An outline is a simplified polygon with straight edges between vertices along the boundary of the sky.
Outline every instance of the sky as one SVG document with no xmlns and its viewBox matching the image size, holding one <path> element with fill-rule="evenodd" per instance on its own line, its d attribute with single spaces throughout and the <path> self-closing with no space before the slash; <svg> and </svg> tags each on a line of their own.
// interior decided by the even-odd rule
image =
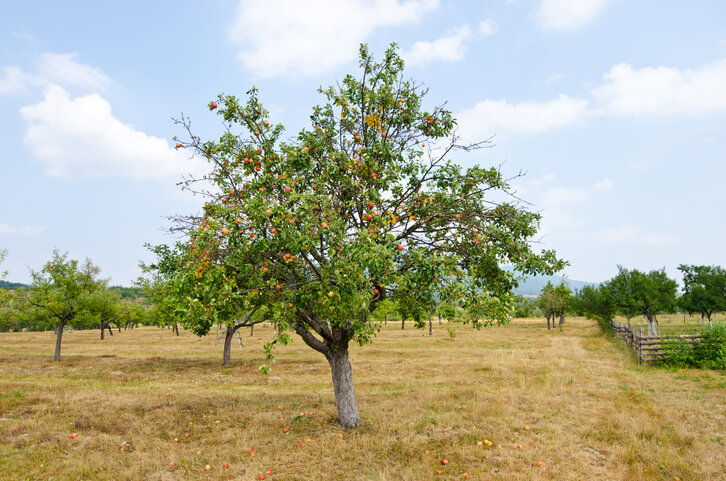
<svg viewBox="0 0 726 481">
<path fill-rule="evenodd" d="M 309 123 L 311 108 L 323 101 L 317 90 L 357 71 L 358 46 L 364 41 L 379 58 L 390 43 L 397 43 L 406 62 L 406 74 L 429 87 L 427 102 L 446 104 L 458 121 L 458 134 L 469 142 L 494 137 L 495 147 L 454 159 L 464 165 L 500 166 L 506 175 L 527 174 L 512 181 L 514 190 L 543 216 L 535 247 L 553 249 L 571 264 L 563 273 L 572 279 L 599 283 L 617 274 L 617 265 L 644 270 L 665 268 L 673 278 L 679 278 L 678 264 L 726 265 L 726 25 L 726 2 L 661 0 L 503 0 L 477 1 L 413 0 L 248 0 L 95 2 L 40 0 L 4 3 L 0 24 L 0 247 L 7 250 L 7 281 L 30 282 L 32 270 L 40 270 L 55 248 L 75 259 L 90 258 L 115 285 L 130 285 L 140 275 L 139 262 L 153 259 L 144 244 L 173 243 L 168 215 L 197 213 L 203 201 L 176 186 L 182 175 L 204 172 L 205 164 L 174 148 L 173 138 L 185 133 L 172 119 L 188 115 L 196 135 L 209 140 L 222 134 L 222 124 L 206 105 L 221 92 L 242 97 L 254 85 L 275 121 L 285 125 L 290 138 Z"/>
</svg>

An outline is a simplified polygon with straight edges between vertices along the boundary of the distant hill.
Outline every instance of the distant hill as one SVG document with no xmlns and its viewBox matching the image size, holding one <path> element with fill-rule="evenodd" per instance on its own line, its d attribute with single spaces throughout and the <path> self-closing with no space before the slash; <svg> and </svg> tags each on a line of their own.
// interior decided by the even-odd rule
<svg viewBox="0 0 726 481">
<path fill-rule="evenodd" d="M 14 289 L 18 288 L 29 287 L 29 285 L 20 283 L 9 282 L 1 280 L 0 281 L 0 288 L 7 289 Z"/>
<path fill-rule="evenodd" d="M 533 277 L 528 277 L 521 281 L 519 287 L 513 291 L 521 295 L 539 295 L 542 289 L 546 284 L 549 281 L 556 285 L 564 280 L 568 284 L 570 289 L 574 291 L 578 290 L 587 285 L 597 286 L 599 283 L 587 282 L 564 278 L 560 276 L 531 276 Z"/>
</svg>

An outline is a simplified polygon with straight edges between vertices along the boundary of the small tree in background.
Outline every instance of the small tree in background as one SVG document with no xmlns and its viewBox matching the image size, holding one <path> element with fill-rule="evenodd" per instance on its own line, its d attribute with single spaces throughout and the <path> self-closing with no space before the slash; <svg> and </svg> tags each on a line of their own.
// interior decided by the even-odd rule
<svg viewBox="0 0 726 481">
<path fill-rule="evenodd" d="M 564 281 L 555 287 L 549 280 L 541 292 L 537 302 L 540 309 L 547 319 L 547 324 L 548 330 L 555 327 L 555 319 L 559 317 L 559 325 L 562 326 L 565 322 L 565 312 L 571 304 L 572 292 Z"/>
<path fill-rule="evenodd" d="M 680 306 L 689 313 L 697 312 L 701 314 L 701 324 L 704 325 L 704 316 L 708 319 L 709 325 L 711 325 L 711 317 L 714 312 L 726 311 L 726 270 L 718 266 L 707 266 L 685 265 L 681 264 L 678 268 L 683 274 L 684 291 L 679 300 Z"/>
<path fill-rule="evenodd" d="M 657 313 L 674 312 L 677 302 L 676 293 L 678 288 L 675 280 L 668 278 L 664 268 L 644 273 L 634 269 L 630 271 L 618 265 L 619 273 L 605 284 L 616 310 L 628 316 L 639 314 L 646 316 L 649 334 L 657 336 Z"/>
<path fill-rule="evenodd" d="M 573 307 L 588 318 L 597 320 L 601 326 L 606 327 L 612 322 L 616 309 L 606 283 L 596 287 L 588 285 L 581 288 L 573 297 Z"/>
<path fill-rule="evenodd" d="M 51 258 L 39 272 L 31 271 L 32 281 L 31 289 L 22 310 L 23 316 L 31 322 L 51 324 L 56 332 L 56 342 L 54 360 L 60 362 L 62 337 L 65 326 L 74 325 L 78 316 L 80 321 L 87 321 L 88 316 L 78 314 L 91 312 L 93 308 L 93 296 L 98 292 L 106 289 L 106 281 L 97 279 L 101 269 L 87 259 L 83 264 L 76 260 L 68 259 L 67 253 L 61 254 L 55 249 Z"/>
<path fill-rule="evenodd" d="M 364 46 L 360 48 L 360 76 L 347 75 L 339 86 L 321 90 L 326 103 L 313 109 L 310 129 L 301 131 L 294 143 L 281 142 L 282 125 L 273 125 L 254 88 L 245 102 L 224 94 L 208 106 L 224 120 L 224 134 L 216 141 L 203 142 L 195 135 L 177 145 L 209 160 L 213 170 L 202 179 L 188 179 L 183 186 L 206 197 L 202 215 L 176 218 L 176 230 L 187 237 L 177 245 L 178 269 L 185 270 L 184 279 L 196 279 L 195 292 L 208 291 L 210 296 L 192 298 L 201 311 L 213 302 L 265 308 L 279 328 L 279 334 L 266 348 L 269 357 L 276 342 L 289 342 L 288 331 L 296 332 L 308 346 L 325 356 L 330 366 L 339 420 L 346 429 L 360 424 L 348 352 L 350 342 L 369 343 L 379 327 L 371 314 L 382 301 L 390 297 L 414 315 L 431 309 L 430 297 L 460 306 L 471 323 L 508 321 L 517 274 L 554 273 L 565 265 L 552 251 L 533 252 L 529 240 L 538 230 L 540 215 L 526 210 L 509 192 L 508 180 L 495 168 L 464 168 L 448 159 L 453 151 L 475 151 L 489 144 L 461 145 L 454 134 L 455 120 L 443 107 L 425 108 L 422 101 L 426 91 L 403 75 L 403 63 L 394 45 L 378 63 Z M 173 284 L 177 310 L 190 308 L 180 295 L 186 287 Z M 499 268 L 504 263 L 514 266 L 516 273 Z M 428 289 L 424 296 L 417 289 Z"/>
</svg>

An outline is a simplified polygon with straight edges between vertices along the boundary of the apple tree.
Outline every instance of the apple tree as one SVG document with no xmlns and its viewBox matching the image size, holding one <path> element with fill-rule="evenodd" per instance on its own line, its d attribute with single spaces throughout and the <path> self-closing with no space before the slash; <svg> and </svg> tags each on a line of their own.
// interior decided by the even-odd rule
<svg viewBox="0 0 726 481">
<path fill-rule="evenodd" d="M 156 255 L 157 259 L 155 263 L 143 266 L 148 276 L 140 281 L 148 286 L 153 286 L 148 292 L 160 311 L 174 320 L 175 326 L 177 321 L 200 337 L 207 335 L 214 325 L 221 324 L 226 326 L 223 354 L 223 366 L 229 366 L 231 361 L 231 348 L 233 336 L 241 327 L 251 327 L 266 320 L 262 314 L 267 310 L 262 296 L 248 296 L 247 289 L 258 284 L 248 284 L 249 279 L 237 275 L 237 271 L 223 262 L 212 262 L 212 256 L 219 254 L 213 249 L 212 253 L 208 248 L 201 249 L 192 236 L 191 244 L 179 243 L 173 248 L 163 245 L 149 247 Z"/>
<path fill-rule="evenodd" d="M 646 317 L 649 335 L 657 335 L 657 314 L 664 312 L 674 312 L 677 302 L 676 293 L 678 288 L 675 280 L 669 278 L 664 268 L 659 270 L 653 270 L 647 273 L 635 269 L 630 270 L 618 265 L 618 274 L 604 284 L 615 308 L 629 318 L 636 314 L 640 314 Z"/>
<path fill-rule="evenodd" d="M 52 257 L 43 267 L 40 271 L 31 271 L 32 284 L 23 309 L 23 316 L 32 322 L 51 324 L 56 332 L 56 342 L 54 360 L 60 362 L 62 336 L 65 327 L 86 320 L 94 305 L 93 296 L 100 291 L 105 291 L 107 280 L 97 279 L 101 269 L 87 259 L 82 263 L 76 260 L 68 259 L 68 253 L 62 254 L 54 249 Z"/>
<path fill-rule="evenodd" d="M 349 356 L 349 343 L 369 344 L 379 327 L 371 313 L 388 297 L 414 315 L 432 309 L 434 299 L 459 305 L 474 325 L 508 321 L 517 274 L 551 274 L 565 265 L 551 250 L 535 251 L 529 241 L 538 229 L 540 215 L 529 211 L 510 193 L 509 181 L 498 168 L 475 167 L 465 168 L 450 158 L 454 152 L 472 153 L 490 145 L 486 141 L 463 146 L 455 133 L 456 120 L 443 106 L 428 107 L 424 100 L 426 89 L 403 75 L 403 63 L 394 44 L 377 62 L 364 44 L 361 48 L 358 76 L 348 75 L 336 86 L 319 90 L 325 101 L 312 109 L 310 128 L 302 130 L 294 140 L 283 141 L 283 125 L 273 124 L 254 87 L 243 101 L 231 95 L 221 95 L 208 106 L 221 117 L 224 133 L 215 141 L 203 141 L 192 133 L 188 118 L 179 119 L 190 137 L 177 140 L 177 146 L 209 160 L 211 171 L 202 178 L 186 178 L 181 187 L 206 198 L 200 215 L 177 217 L 174 228 L 183 238 L 177 269 L 186 270 L 185 279 L 196 279 L 211 295 L 194 299 L 199 311 L 216 302 L 265 308 L 280 330 L 276 338 L 265 347 L 270 357 L 273 345 L 290 341 L 289 332 L 294 332 L 311 348 L 325 356 L 331 368 L 334 393 L 341 426 L 351 429 L 360 423 Z"/>
<path fill-rule="evenodd" d="M 683 273 L 684 291 L 679 301 L 682 308 L 689 312 L 697 312 L 701 314 L 701 324 L 704 325 L 704 316 L 708 319 L 710 325 L 713 312 L 726 311 L 726 269 L 718 266 L 682 265 L 677 268 Z"/>
</svg>

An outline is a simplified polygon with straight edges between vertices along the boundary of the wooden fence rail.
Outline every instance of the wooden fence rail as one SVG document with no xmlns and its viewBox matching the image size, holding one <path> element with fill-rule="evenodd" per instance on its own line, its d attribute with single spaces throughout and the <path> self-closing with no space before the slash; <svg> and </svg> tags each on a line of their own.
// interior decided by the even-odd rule
<svg viewBox="0 0 726 481">
<path fill-rule="evenodd" d="M 664 356 L 665 352 L 664 346 L 675 341 L 688 343 L 692 348 L 701 341 L 702 335 L 647 335 L 644 327 L 629 327 L 625 324 L 619 324 L 612 321 L 611 326 L 612 330 L 615 335 L 623 339 L 627 346 L 631 348 L 638 358 L 639 363 L 643 363 L 656 362 Z"/>
</svg>

